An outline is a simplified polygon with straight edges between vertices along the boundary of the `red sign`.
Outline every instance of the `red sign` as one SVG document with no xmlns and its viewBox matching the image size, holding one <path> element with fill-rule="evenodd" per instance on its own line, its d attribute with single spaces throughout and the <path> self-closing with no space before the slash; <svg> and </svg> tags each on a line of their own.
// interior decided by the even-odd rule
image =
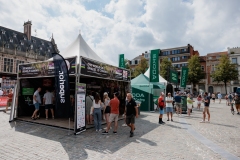
<svg viewBox="0 0 240 160">
<path fill-rule="evenodd" d="M 7 106 L 7 103 L 9 98 L 6 96 L 1 96 L 0 99 L 0 107 L 3 106 Z"/>
</svg>

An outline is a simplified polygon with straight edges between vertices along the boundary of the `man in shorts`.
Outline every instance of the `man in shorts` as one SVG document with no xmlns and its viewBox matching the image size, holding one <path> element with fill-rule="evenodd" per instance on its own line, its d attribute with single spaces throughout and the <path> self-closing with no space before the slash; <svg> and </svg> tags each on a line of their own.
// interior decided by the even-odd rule
<svg viewBox="0 0 240 160">
<path fill-rule="evenodd" d="M 47 90 L 46 91 L 45 95 L 44 93 L 43 101 L 43 105 L 45 105 L 45 108 L 46 120 L 48 120 L 48 110 L 50 109 L 51 110 L 52 118 L 53 119 L 54 119 L 54 115 L 53 104 L 54 95 L 50 92 Z"/>
<path fill-rule="evenodd" d="M 118 120 L 119 112 L 119 108 L 120 102 L 118 98 L 118 94 L 119 95 L 117 91 L 115 94 L 114 92 L 114 98 L 112 99 L 111 100 L 109 104 L 111 108 L 110 112 L 109 121 L 106 131 L 102 132 L 102 134 L 108 134 L 108 132 L 111 126 L 111 124 L 114 120 L 115 124 L 113 133 L 116 134 L 117 134 Z"/>
<path fill-rule="evenodd" d="M 210 97 L 209 97 L 207 92 L 205 92 L 204 97 L 204 105 L 203 116 L 203 120 L 199 123 L 205 123 L 206 113 L 208 114 L 208 121 L 206 122 L 210 123 L 210 114 L 209 110 L 210 102 Z"/>
<path fill-rule="evenodd" d="M 177 115 L 179 116 L 179 113 L 181 115 L 182 114 L 181 101 L 181 95 L 180 97 L 179 93 L 178 91 L 175 97 L 174 96 L 176 110 Z"/>
<path fill-rule="evenodd" d="M 138 109 L 137 105 L 135 101 L 132 97 L 132 95 L 133 94 L 129 93 L 127 95 L 127 102 L 125 110 L 126 120 L 126 124 L 131 128 L 130 133 L 130 137 L 133 137 L 135 128 L 135 117 L 138 118 Z"/>
<path fill-rule="evenodd" d="M 219 92 L 217 96 L 218 96 L 219 102 L 220 105 L 222 97 L 222 94 Z"/>
<path fill-rule="evenodd" d="M 40 87 L 34 92 L 33 99 L 33 103 L 35 107 L 35 111 L 34 111 L 32 116 L 31 119 L 36 120 L 37 118 L 37 113 L 39 109 L 41 102 L 41 98 L 39 92 L 41 92 L 41 88 Z"/>
<path fill-rule="evenodd" d="M 160 97 L 158 99 L 159 115 L 159 124 L 163 124 L 166 123 L 162 121 L 162 118 L 164 113 L 165 101 L 164 94 L 163 91 L 160 95 Z"/>
</svg>

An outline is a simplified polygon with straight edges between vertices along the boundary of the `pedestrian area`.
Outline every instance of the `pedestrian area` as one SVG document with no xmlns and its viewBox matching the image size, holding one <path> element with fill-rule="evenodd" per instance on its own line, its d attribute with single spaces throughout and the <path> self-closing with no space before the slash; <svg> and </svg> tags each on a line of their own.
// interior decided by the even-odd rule
<svg viewBox="0 0 240 160">
<path fill-rule="evenodd" d="M 240 159 L 240 115 L 232 115 L 228 107 L 223 100 L 222 104 L 211 104 L 210 108 L 211 116 L 211 123 L 199 123 L 202 119 L 202 112 L 198 111 L 194 108 L 191 117 L 184 115 L 178 117 L 175 113 L 173 118 L 174 122 L 167 122 L 165 114 L 163 120 L 167 123 L 164 125 L 158 125 L 158 113 L 141 112 L 141 116 L 136 121 L 136 130 L 133 138 L 129 137 L 130 128 L 122 126 L 123 120 L 119 121 L 118 135 L 113 135 L 111 129 L 108 135 L 102 135 L 93 129 L 90 129 L 83 133 L 76 136 L 72 134 L 72 131 L 57 128 L 18 121 L 12 123 L 8 123 L 10 113 L 6 114 L 0 111 L 0 160 L 11 159 L 17 159 L 22 160 L 27 159 L 32 160 L 45 159 L 57 159 L 61 160 L 74 159 L 92 159 L 97 160 L 102 159 L 106 160 L 115 159 L 119 160 L 124 159 L 151 159 L 155 160 L 174 159 L 204 159 L 208 160 L 213 159 Z"/>
</svg>

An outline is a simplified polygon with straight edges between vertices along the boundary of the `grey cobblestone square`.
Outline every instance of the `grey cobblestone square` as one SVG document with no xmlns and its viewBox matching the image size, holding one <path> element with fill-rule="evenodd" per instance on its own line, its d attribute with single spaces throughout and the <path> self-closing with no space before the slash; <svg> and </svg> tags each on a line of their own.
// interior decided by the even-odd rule
<svg viewBox="0 0 240 160">
<path fill-rule="evenodd" d="M 61 129 L 40 125 L 17 121 L 8 124 L 9 115 L 0 111 L 0 148 L 0 159 L 52 159 L 60 160 L 67 159 L 114 159 L 118 160 L 125 159 L 186 159 L 204 159 L 208 160 L 213 159 L 228 159 L 201 141 L 200 137 L 197 137 L 194 133 L 205 138 L 207 142 L 210 142 L 220 148 L 229 155 L 232 155 L 235 159 L 240 159 L 240 145 L 239 141 L 240 125 L 240 115 L 232 115 L 228 106 L 225 106 L 225 101 L 221 104 L 211 104 L 210 108 L 211 118 L 211 123 L 207 124 L 199 123 L 202 119 L 202 112 L 194 109 L 190 118 L 185 115 L 179 117 L 174 113 L 174 122 L 168 122 L 164 125 L 158 125 L 158 113 L 141 112 L 141 116 L 136 121 L 136 127 L 135 136 L 132 138 L 129 137 L 129 127 L 122 127 L 123 121 L 119 121 L 118 135 L 115 135 L 110 131 L 108 135 L 101 135 L 101 133 L 96 133 L 94 129 L 90 129 L 77 136 L 72 134 L 68 136 L 68 130 Z M 166 121 L 166 115 L 164 115 L 164 121 Z"/>
</svg>

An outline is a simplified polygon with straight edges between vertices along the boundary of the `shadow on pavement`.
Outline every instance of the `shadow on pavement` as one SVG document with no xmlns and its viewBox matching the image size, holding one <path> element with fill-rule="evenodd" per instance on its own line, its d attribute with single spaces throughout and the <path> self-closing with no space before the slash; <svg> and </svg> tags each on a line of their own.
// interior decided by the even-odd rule
<svg viewBox="0 0 240 160">
<path fill-rule="evenodd" d="M 145 143 L 151 146 L 158 146 L 155 142 L 141 137 L 159 126 L 159 124 L 155 123 L 151 123 L 150 121 L 144 120 L 144 117 L 152 115 L 142 115 L 138 116 L 140 117 L 136 119 L 136 129 L 134 133 L 134 137 L 130 138 L 130 127 L 122 127 L 123 121 L 119 121 L 118 133 L 119 134 L 115 135 L 111 132 L 114 130 L 110 130 L 108 135 L 102 135 L 101 132 L 97 132 L 93 129 L 89 129 L 79 135 L 73 135 L 73 132 L 64 129 L 60 129 L 53 127 L 35 124 L 26 122 L 16 121 L 10 123 L 11 127 L 15 129 L 16 132 L 19 132 L 46 139 L 53 141 L 59 142 L 62 146 L 68 155 L 69 159 L 85 159 L 89 158 L 89 154 L 96 154 L 96 152 L 103 154 L 110 154 L 118 151 L 122 148 L 126 146 L 131 144 L 132 142 L 137 143 Z M 103 128 L 106 126 L 102 126 Z"/>
</svg>

